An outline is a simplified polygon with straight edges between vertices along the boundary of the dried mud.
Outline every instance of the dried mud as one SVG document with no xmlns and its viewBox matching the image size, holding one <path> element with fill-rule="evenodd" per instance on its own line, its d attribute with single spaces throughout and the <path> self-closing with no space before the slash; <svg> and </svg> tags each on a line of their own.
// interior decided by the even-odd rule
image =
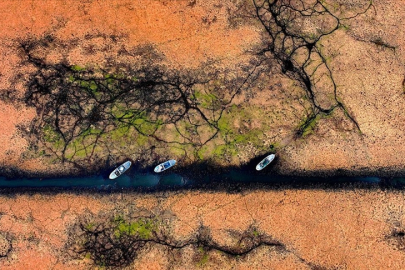
<svg viewBox="0 0 405 270">
<path fill-rule="evenodd" d="M 310 71 L 302 69 L 293 74 L 305 53 L 296 55 L 294 59 L 286 58 L 287 50 L 277 56 L 269 45 L 269 36 L 255 14 L 247 11 L 254 6 L 249 1 L 124 1 L 23 1 L 0 1 L 0 166 L 3 174 L 68 174 L 82 172 L 79 167 L 91 162 L 107 167 L 129 157 L 136 162 L 142 158 L 149 166 L 170 155 L 189 165 L 198 160 L 216 158 L 234 166 L 243 165 L 270 151 L 277 151 L 278 161 L 273 170 L 283 174 L 304 174 L 317 172 L 371 174 L 403 173 L 405 161 L 404 129 L 405 35 L 405 0 L 373 1 L 370 7 L 349 20 L 343 19 L 333 32 L 318 39 L 322 27 L 310 20 L 303 20 L 298 32 L 317 43 L 306 42 L 305 48 L 318 51 L 313 61 L 322 62 L 319 77 L 312 78 L 313 88 L 300 76 Z M 0 269 L 83 269 L 108 267 L 88 253 L 72 254 L 77 238 L 74 228 L 83 220 L 122 217 L 132 221 L 142 217 L 153 217 L 163 231 L 152 233 L 128 263 L 121 264 L 128 268 L 162 269 L 404 269 L 405 231 L 402 191 L 360 190 L 299 190 L 283 189 L 271 191 L 239 189 L 237 193 L 186 191 L 145 194 L 131 193 L 113 194 L 29 193 L 21 194 L 4 191 L 0 198 Z M 226 132 L 210 141 L 210 145 L 195 152 L 194 142 L 170 148 L 159 140 L 144 151 L 136 144 L 122 143 L 99 159 L 83 158 L 64 163 L 49 151 L 54 145 L 32 141 L 31 123 L 42 119 L 44 111 L 27 105 L 24 100 L 28 86 L 41 66 L 35 56 L 52 68 L 62 64 L 72 72 L 72 67 L 98 68 L 124 66 L 134 59 L 139 60 L 136 49 L 151 45 L 162 59 L 158 65 L 169 70 L 182 71 L 196 70 L 202 66 L 212 74 L 210 87 L 220 89 L 222 82 L 255 78 L 241 90 L 231 89 L 232 101 L 223 111 L 228 114 Z M 354 1 L 349 5 L 343 1 L 327 1 L 341 18 L 369 5 L 370 1 Z M 30 56 L 23 47 L 33 41 L 41 41 Z M 172 133 L 161 131 L 167 141 L 176 140 Z M 234 147 L 228 152 L 217 151 L 222 145 Z M 211 134 L 206 130 L 199 135 L 206 140 Z M 112 141 L 102 142 L 109 147 Z"/>
<path fill-rule="evenodd" d="M 318 190 L 307 191 L 281 190 L 268 192 L 256 191 L 239 194 L 191 192 L 173 193 L 159 193 L 147 195 L 128 193 L 109 195 L 86 194 L 24 195 L 2 196 L 0 225 L 2 246 L 0 264 L 2 269 L 19 269 L 28 268 L 45 269 L 53 268 L 74 269 L 87 269 L 95 264 L 86 252 L 79 256 L 74 255 L 75 246 L 71 240 L 76 238 L 74 227 L 83 220 L 92 221 L 91 226 L 107 223 L 110 217 L 121 217 L 128 220 L 151 217 L 159 222 L 159 232 L 144 238 L 143 245 L 125 267 L 149 269 L 243 269 L 247 267 L 257 269 L 312 269 L 318 267 L 352 269 L 402 269 L 404 265 L 404 214 L 402 204 L 405 197 L 401 192 L 363 191 L 343 191 L 329 192 Z M 6 253 L 3 246 L 12 247 Z"/>
<path fill-rule="evenodd" d="M 314 78 L 310 95 L 315 94 L 315 103 L 311 104 L 304 87 L 275 62 L 269 62 L 267 68 L 259 71 L 255 83 L 237 93 L 231 101 L 235 106 L 244 106 L 240 119 L 234 116 L 233 128 L 243 136 L 258 138 L 256 143 L 238 142 L 237 134 L 228 141 L 226 132 L 221 131 L 208 145 L 183 147 L 183 143 L 195 145 L 196 141 L 182 142 L 170 149 L 157 141 L 148 149 L 123 147 L 114 152 L 102 147 L 97 152 L 107 154 L 101 158 L 104 163 L 108 159 L 114 163 L 126 157 L 138 160 L 146 155 L 145 163 L 150 165 L 167 156 L 172 156 L 186 164 L 192 164 L 201 158 L 220 160 L 219 155 L 232 165 L 245 164 L 255 157 L 269 151 L 269 146 L 274 145 L 281 160 L 276 170 L 286 174 L 313 171 L 351 171 L 369 173 L 403 171 L 404 156 L 400 154 L 403 147 L 402 111 L 404 70 L 404 33 L 401 27 L 403 5 L 397 1 L 376 1 L 367 9 L 368 0 L 351 5 L 341 5 L 337 12 L 341 17 L 358 14 L 349 20 L 341 19 L 339 28 L 316 42 L 316 52 L 323 57 L 330 74 L 320 68 L 320 79 Z M 24 82 L 36 67 L 21 60 L 27 57 L 21 50 L 21 43 L 51 37 L 59 42 L 45 43 L 35 51 L 50 65 L 60 63 L 83 66 L 103 66 L 124 64 L 128 59 L 119 55 L 121 51 L 132 51 L 136 46 L 152 45 L 164 58 L 164 65 L 171 69 L 193 69 L 203 64 L 216 72 L 225 72 L 223 76 L 247 75 L 236 70 L 252 60 L 252 54 L 268 41 L 262 25 L 254 16 L 254 5 L 243 1 L 221 3 L 190 1 L 107 2 L 91 1 L 79 5 L 66 1 L 57 4 L 51 1 L 47 4 L 27 0 L 17 4 L 12 1 L 2 1 L 1 62 L 0 84 L 2 89 L 0 151 L 2 166 L 18 168 L 26 172 L 74 172 L 73 164 L 59 163 L 61 157 L 43 153 L 26 133 L 31 121 L 41 116 L 41 112 L 21 103 L 9 103 L 10 99 L 24 96 L 27 86 Z M 100 162 L 92 157 L 78 158 L 75 167 Z M 176 138 L 170 136 L 172 126 L 162 130 L 159 140 L 170 141 Z M 308 21 L 300 31 L 310 36 L 317 22 Z M 332 99 L 327 77 L 333 75 L 336 96 Z M 333 106 L 318 116 L 313 113 L 326 106 Z M 199 134 L 206 139 L 212 135 L 207 129 Z M 269 115 L 266 120 L 259 115 Z M 296 139 L 296 134 L 306 136 Z M 315 48 L 308 43 L 307 48 Z"/>
</svg>

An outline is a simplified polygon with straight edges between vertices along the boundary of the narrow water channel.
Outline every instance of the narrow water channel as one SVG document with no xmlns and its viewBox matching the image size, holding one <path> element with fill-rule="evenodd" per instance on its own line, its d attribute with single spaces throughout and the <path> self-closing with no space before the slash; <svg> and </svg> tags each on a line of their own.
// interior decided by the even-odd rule
<svg viewBox="0 0 405 270">
<path fill-rule="evenodd" d="M 32 178 L 10 179 L 4 177 L 0 177 L 0 188 L 63 188 L 87 188 L 103 190 L 132 189 L 144 189 L 148 190 L 155 189 L 172 189 L 188 187 L 197 187 L 201 186 L 208 187 L 219 183 L 223 186 L 237 184 L 241 186 L 254 184 L 259 187 L 262 185 L 268 187 L 287 186 L 291 186 L 295 188 L 320 187 L 343 187 L 346 185 L 358 185 L 362 187 L 377 187 L 382 186 L 386 187 L 401 188 L 405 187 L 405 177 L 384 178 L 372 176 L 350 177 L 304 177 L 257 174 L 253 172 L 249 172 L 237 170 L 231 170 L 225 173 L 222 173 L 200 176 L 196 179 L 189 175 L 185 176 L 176 172 L 166 172 L 159 174 L 150 172 L 145 173 L 130 171 L 115 180 L 108 180 L 108 174 L 104 174 L 82 177 L 43 178 Z"/>
</svg>

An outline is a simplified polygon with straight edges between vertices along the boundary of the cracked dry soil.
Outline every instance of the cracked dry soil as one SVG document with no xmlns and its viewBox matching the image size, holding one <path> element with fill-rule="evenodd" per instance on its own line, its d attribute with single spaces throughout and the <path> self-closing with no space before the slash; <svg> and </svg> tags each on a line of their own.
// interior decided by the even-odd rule
<svg viewBox="0 0 405 270">
<path fill-rule="evenodd" d="M 367 12 L 350 19 L 341 19 L 369 5 L 370 1 L 313 1 L 319 4 L 327 3 L 331 12 L 324 21 L 302 20 L 298 32 L 289 32 L 290 37 L 297 34 L 313 56 L 306 70 L 291 74 L 303 60 L 306 51 L 289 58 L 288 41 L 275 58 L 268 44 L 272 31 L 264 31 L 264 25 L 243 8 L 246 1 L 169 1 L 87 1 L 79 4 L 75 1 L 45 1 L 26 0 L 0 2 L 0 108 L 0 167 L 18 167 L 26 172 L 67 171 L 73 169 L 51 157 L 39 156 L 22 130 L 42 113 L 22 102 L 11 102 L 13 97 L 24 98 L 30 74 L 49 75 L 48 71 L 37 73 L 35 65 L 21 65 L 27 60 L 21 50 L 21 41 L 44 40 L 48 37 L 59 42 L 44 42 L 31 53 L 50 66 L 62 63 L 67 67 L 93 65 L 106 66 L 128 60 L 117 57 L 119 52 L 150 44 L 164 57 L 165 65 L 173 69 L 192 69 L 208 62 L 214 75 L 232 67 L 245 75 L 255 73 L 244 69 L 253 54 L 262 50 L 266 57 L 264 73 L 255 75 L 256 82 L 233 97 L 235 107 L 245 106 L 245 114 L 231 119 L 237 134 L 245 135 L 252 130 L 264 135 L 257 144 L 236 145 L 239 154 L 229 157 L 231 164 L 238 165 L 268 151 L 267 147 L 274 144 L 280 156 L 277 170 L 285 173 L 309 171 L 334 171 L 338 169 L 364 172 L 403 171 L 405 162 L 404 123 L 404 83 L 405 35 L 404 28 L 405 0 L 375 0 Z M 171 192 L 146 195 L 133 193 L 108 195 L 90 194 L 24 194 L 4 195 L 0 196 L 0 269 L 85 269 L 103 267 L 158 269 L 404 269 L 405 239 L 404 193 L 400 191 L 354 190 L 329 191 L 315 190 L 281 190 L 277 191 L 246 191 L 240 194 L 200 192 Z M 137 235 L 138 229 L 127 238 L 118 237 L 115 226 L 101 238 L 94 237 L 95 224 L 102 230 L 118 216 L 133 224 L 141 217 L 153 218 L 158 226 L 152 228 L 150 234 Z M 119 260 L 126 252 L 116 249 L 124 239 L 139 242 L 139 248 L 130 252 L 124 262 L 108 261 L 83 248 L 82 243 L 109 251 Z M 327 36 L 319 23 L 327 26 L 332 14 L 340 17 L 338 27 Z M 277 27 L 287 27 L 286 14 L 273 9 L 281 20 L 276 22 Z M 117 159 L 129 156 L 125 144 L 121 153 L 114 153 Z M 176 154 L 188 161 L 195 157 L 185 156 L 182 150 Z M 216 137 L 216 144 L 223 144 L 227 137 Z M 262 21 L 271 25 L 273 21 L 264 15 Z M 158 155 L 166 152 L 166 147 L 156 149 Z M 263 122 L 258 121 L 260 115 L 269 115 Z M 306 134 L 305 138 L 296 138 L 297 127 L 300 135 Z M 80 226 L 83 220 L 96 223 Z M 235 71 L 221 77 L 235 77 Z M 100 238 L 106 245 L 98 247 Z M 212 80 L 212 87 L 221 88 Z M 312 117 L 322 111 L 320 118 Z M 338 110 L 328 113 L 337 105 Z M 122 228 L 129 224 L 119 223 Z M 323 13 L 319 5 L 316 10 Z"/>
<path fill-rule="evenodd" d="M 3 252 L 0 261 L 0 269 L 86 269 L 103 266 L 108 268 L 177 269 L 381 269 L 403 269 L 405 261 L 404 231 L 405 213 L 403 207 L 404 196 L 402 192 L 367 190 L 345 190 L 330 192 L 319 190 L 306 191 L 288 190 L 273 191 L 254 191 L 238 194 L 195 192 L 173 192 L 149 194 L 126 193 L 105 195 L 83 194 L 12 195 L 0 197 L 0 232 L 3 244 L 6 238 L 10 249 L 7 253 Z M 149 230 L 139 231 L 124 239 L 124 230 L 120 230 L 120 238 L 116 238 L 117 230 L 111 230 L 109 235 L 104 229 L 118 220 L 121 227 L 124 221 L 128 223 L 145 220 L 140 226 L 148 225 Z M 94 257 L 94 251 L 91 247 L 103 254 L 110 254 L 108 260 L 102 256 Z M 128 254 L 128 247 L 134 247 Z M 127 246 L 125 241 L 133 241 Z"/>
<path fill-rule="evenodd" d="M 404 121 L 404 32 L 403 27 L 404 1 L 371 1 L 361 0 L 348 3 L 340 1 L 297 1 L 285 6 L 279 1 L 231 1 L 218 4 L 214 1 L 149 1 L 145 2 L 113 1 L 108 3 L 91 1 L 76 6 L 68 1 L 41 6 L 39 2 L 26 0 L 19 4 L 9 1 L 0 2 L 2 26 L 0 49 L 1 68 L 0 85 L 0 151 L 1 165 L 4 169 L 17 168 L 26 173 L 80 173 L 85 167 L 118 162 L 124 159 L 140 160 L 149 166 L 166 158 L 174 158 L 188 165 L 201 160 L 212 160 L 219 165 L 229 164 L 238 166 L 267 153 L 272 145 L 280 158 L 275 170 L 285 174 L 323 171 L 329 172 L 392 173 L 403 171 L 405 162 L 402 125 Z M 112 102 L 122 102 L 127 85 L 143 91 L 129 93 L 132 100 L 142 100 L 133 107 Z M 153 110 L 168 112 L 172 103 L 174 116 L 170 119 L 155 117 Z M 142 77 L 142 63 L 156 72 L 152 81 Z M 150 52 L 140 53 L 138 48 L 152 48 L 160 58 L 156 61 L 149 57 Z M 170 99 L 161 96 L 165 87 L 174 93 Z M 122 69 L 134 73 L 130 79 L 119 74 Z M 103 113 L 93 108 L 101 105 L 110 108 Z M 144 95 L 148 87 L 159 97 Z M 133 127 L 128 134 L 119 128 Z M 70 101 L 69 108 L 64 107 L 63 99 Z M 106 100 L 106 92 L 117 94 Z"/>
</svg>

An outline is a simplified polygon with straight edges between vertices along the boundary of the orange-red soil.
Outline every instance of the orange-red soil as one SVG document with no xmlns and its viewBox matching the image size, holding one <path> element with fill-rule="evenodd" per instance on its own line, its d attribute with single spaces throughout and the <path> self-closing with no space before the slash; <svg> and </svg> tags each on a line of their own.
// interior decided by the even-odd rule
<svg viewBox="0 0 405 270">
<path fill-rule="evenodd" d="M 404 131 L 402 127 L 404 120 L 404 40 L 403 20 L 404 8 L 403 1 L 374 1 L 371 9 L 365 14 L 344 22 L 347 26 L 321 41 L 336 81 L 338 97 L 358 123 L 362 133 L 357 132 L 341 111 L 328 118 L 319 120 L 313 134 L 303 140 L 292 140 L 291 135 L 305 113 L 298 100 L 304 93 L 297 94 L 293 82 L 281 76 L 271 77 L 273 81 L 282 81 L 275 91 L 268 88 L 268 80 L 258 88 L 248 103 L 259 106 L 266 105 L 274 114 L 266 137 L 278 139 L 280 159 L 279 168 L 282 172 L 344 169 L 349 170 L 403 170 L 405 158 L 402 154 Z M 237 66 L 249 59 L 245 51 L 250 51 L 260 43 L 262 27 L 259 23 L 241 16 L 238 8 L 243 1 L 230 2 L 204 1 L 90 1 L 82 3 L 75 1 L 0 1 L 0 22 L 2 26 L 0 33 L 0 91 L 12 91 L 21 95 L 25 91 L 22 78 L 16 85 L 10 83 L 17 73 L 27 74 L 30 67 L 19 66 L 21 55 L 16 45 L 19 40 L 51 33 L 60 40 L 79 40 L 78 45 L 65 54 L 70 64 L 87 65 L 105 65 L 108 57 L 114 57 L 117 48 L 123 47 L 129 50 L 139 44 L 154 44 L 172 67 L 195 67 L 206 61 L 221 61 L 213 67 L 219 70 L 224 67 Z M 15 126 L 29 123 L 35 115 L 31 108 L 15 107 L 0 101 L 0 160 L 2 165 L 17 167 L 30 171 L 40 171 L 46 169 L 40 158 L 24 154 L 28 144 Z M 239 162 L 245 162 L 257 155 L 257 150 L 241 151 Z M 97 36 L 98 34 L 119 36 L 116 42 L 102 37 L 88 40 L 87 35 Z M 51 62 L 60 59 L 62 54 L 50 53 L 46 60 Z M 106 46 L 112 46 L 110 51 L 100 50 Z M 248 123 L 250 129 L 258 123 Z M 94 54 L 85 53 L 90 47 Z M 284 96 L 286 89 L 293 92 Z M 233 18 L 236 23 L 230 23 Z"/>
<path fill-rule="evenodd" d="M 350 191 L 311 191 L 282 190 L 278 191 L 253 191 L 242 194 L 187 192 L 144 195 L 140 194 L 94 195 L 76 195 L 70 194 L 48 195 L 19 195 L 0 198 L 1 203 L 0 234 L 7 235 L 13 248 L 6 257 L 0 258 L 0 269 L 22 269 L 26 268 L 47 269 L 54 267 L 58 269 L 86 269 L 92 265 L 88 259 L 78 260 L 68 256 L 65 245 L 68 237 L 68 229 L 84 214 L 103 212 L 107 213 L 124 214 L 128 211 L 143 213 L 152 213 L 163 220 L 170 229 L 170 235 L 177 240 L 192 239 L 201 224 L 209 228 L 214 241 L 223 246 L 235 246 L 235 232 L 243 232 L 253 225 L 259 233 L 266 234 L 284 245 L 285 249 L 263 246 L 238 258 L 222 254 L 215 251 L 208 252 L 208 260 L 201 262 L 192 255 L 199 251 L 191 247 L 184 248 L 174 257 L 170 256 L 164 247 L 157 244 L 143 250 L 135 260 L 133 266 L 145 269 L 169 269 L 170 264 L 174 269 L 197 269 L 201 267 L 205 269 L 244 269 L 248 267 L 256 269 L 312 269 L 317 266 L 327 269 L 335 268 L 352 269 L 403 269 L 405 260 L 403 232 L 405 217 L 402 205 L 405 197 L 401 192 L 388 192 L 364 190 Z"/>
<path fill-rule="evenodd" d="M 195 268 L 218 269 L 313 269 L 317 267 L 345 269 L 405 269 L 405 255 L 403 193 L 365 190 L 344 191 L 296 190 L 276 191 L 250 191 L 240 194 L 185 192 L 146 195 L 134 194 L 114 195 L 78 195 L 66 194 L 4 195 L 0 197 L 0 269 L 87 269 L 93 267 L 89 260 L 75 260 L 67 256 L 65 250 L 68 230 L 82 214 L 124 210 L 129 207 L 168 217 L 172 235 L 177 239 L 192 237 L 200 224 L 207 226 L 217 242 L 227 246 L 235 243 L 229 230 L 244 231 L 252 225 L 285 245 L 286 249 L 281 251 L 271 247 L 261 247 L 240 258 L 229 257 L 212 251 L 207 260 L 195 261 L 196 249 L 186 249 L 172 262 L 161 246 L 152 246 L 142 252 L 133 264 L 132 268 L 155 269 L 191 269 Z M 284 172 L 340 169 L 366 171 L 381 169 L 403 170 L 405 162 L 404 128 L 405 116 L 404 78 L 405 40 L 405 0 L 376 0 L 368 13 L 347 22 L 347 29 L 340 29 L 322 42 L 336 80 L 338 96 L 359 124 L 361 133 L 355 130 L 341 111 L 329 118 L 321 119 L 311 135 L 303 139 L 292 140 L 293 128 L 302 116 L 303 109 L 300 105 L 301 90 L 283 75 L 271 75 L 283 83 L 270 90 L 266 81 L 249 101 L 252 105 L 271 107 L 275 115 L 269 133 L 282 138 L 279 147 L 279 169 Z M 22 66 L 17 44 L 19 40 L 51 33 L 61 40 L 79 40 L 80 45 L 69 51 L 66 57 L 71 65 L 105 64 L 121 45 L 129 50 L 137 45 L 152 43 L 164 54 L 168 63 L 174 67 L 195 67 L 206 61 L 222 61 L 218 67 L 236 66 L 248 59 L 246 53 L 261 42 L 261 26 L 251 21 L 231 27 L 228 20 L 237 8 L 233 1 L 131 1 L 127 0 L 95 1 L 47 1 L 25 0 L 21 1 L 3 0 L 0 4 L 0 96 L 10 90 L 21 98 L 24 93 L 24 76 L 15 85 L 15 74 L 26 74 L 30 67 Z M 29 124 L 36 114 L 33 109 L 10 104 L 5 97 L 0 103 L 0 167 L 15 167 L 34 172 L 50 169 L 41 159 L 27 155 L 28 143 L 17 126 Z M 86 34 L 94 35 L 101 34 L 120 36 L 116 43 L 102 38 L 88 42 Z M 47 60 L 56 62 L 62 57 L 59 53 L 48 55 Z M 95 53 L 88 55 L 85 49 L 92 45 Z M 253 157 L 253 151 L 245 153 L 245 161 Z M 106 52 L 98 49 L 110 45 L 112 49 Z"/>
</svg>

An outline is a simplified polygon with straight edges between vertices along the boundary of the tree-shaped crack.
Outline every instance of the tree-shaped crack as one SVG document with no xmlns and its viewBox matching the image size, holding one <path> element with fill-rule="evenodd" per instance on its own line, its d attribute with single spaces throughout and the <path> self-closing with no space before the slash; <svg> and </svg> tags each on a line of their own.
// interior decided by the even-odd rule
<svg viewBox="0 0 405 270">
<path fill-rule="evenodd" d="M 135 130 L 135 136 L 142 136 L 158 143 L 182 145 L 191 145 L 197 150 L 215 137 L 219 133 L 218 122 L 224 111 L 231 103 L 233 98 L 256 78 L 256 68 L 261 63 L 253 62 L 237 71 L 226 69 L 220 71 L 210 67 L 211 62 L 194 69 L 172 69 L 163 63 L 161 55 L 151 45 L 142 46 L 131 51 L 121 51 L 120 54 L 127 54 L 129 60 L 125 63 L 112 64 L 108 67 L 85 67 L 70 64 L 65 60 L 55 63 L 48 63 L 43 51 L 53 48 L 64 47 L 64 43 L 50 35 L 37 39 L 21 40 L 19 44 L 25 65 L 33 67 L 26 84 L 27 90 L 23 101 L 28 105 L 36 108 L 38 114 L 28 132 L 48 147 L 46 149 L 61 160 L 76 163 L 79 151 L 89 161 L 94 158 L 97 147 L 104 148 L 105 156 L 109 154 L 110 143 L 103 145 L 101 138 L 118 130 Z M 162 127 L 171 125 L 177 131 L 180 139 L 166 139 L 159 131 Z M 204 137 L 199 135 L 204 132 Z"/>
<path fill-rule="evenodd" d="M 303 135 L 305 129 L 309 127 L 316 118 L 331 114 L 336 109 L 341 109 L 357 130 L 361 132 L 359 124 L 343 102 L 343 97 L 338 96 L 337 85 L 327 55 L 324 51 L 322 42 L 333 33 L 344 26 L 343 23 L 367 12 L 372 7 L 372 2 L 368 1 L 347 11 L 343 12 L 343 5 L 338 1 L 333 2 L 321 0 L 254 0 L 256 16 L 265 28 L 266 46 L 259 54 L 268 55 L 276 60 L 281 67 L 281 71 L 300 85 L 305 91 L 311 107 L 305 120 L 301 123 L 296 132 L 297 137 Z M 327 102 L 322 101 L 319 94 L 320 91 L 328 92 L 332 98 Z"/>
</svg>

